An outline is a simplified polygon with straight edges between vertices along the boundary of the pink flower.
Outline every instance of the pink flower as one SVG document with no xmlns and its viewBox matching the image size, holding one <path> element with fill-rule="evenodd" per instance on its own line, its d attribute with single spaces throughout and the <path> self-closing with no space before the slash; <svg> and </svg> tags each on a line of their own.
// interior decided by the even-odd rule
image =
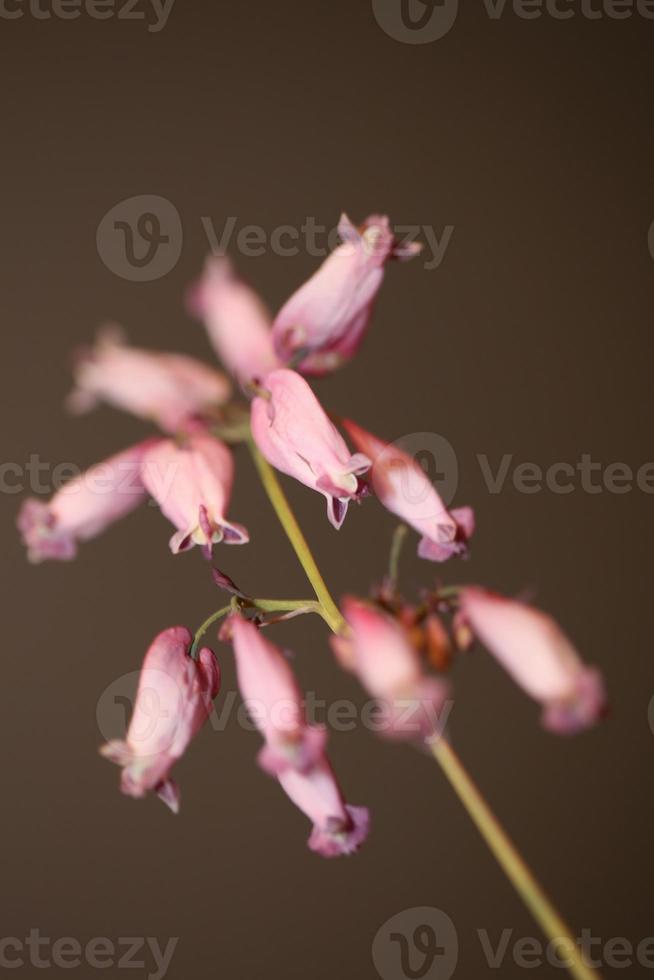
<svg viewBox="0 0 654 980">
<path fill-rule="evenodd" d="M 516 682 L 535 700 L 544 705 L 543 724 L 548 730 L 561 734 L 575 733 L 596 723 L 605 711 L 606 701 L 603 680 L 598 670 L 584 665 L 571 643 L 551 617 L 520 602 L 505 598 L 477 587 L 468 587 L 460 592 L 460 613 L 478 638 L 483 642 Z"/>
<path fill-rule="evenodd" d="M 442 733 L 444 719 L 441 715 L 448 695 L 448 685 L 441 680 L 425 674 L 418 653 L 411 644 L 403 627 L 395 620 L 366 602 L 347 596 L 341 606 L 350 630 L 349 636 L 333 638 L 333 648 L 344 667 L 356 673 L 365 688 L 378 701 L 382 710 L 383 732 L 391 737 L 406 738 L 432 738 Z"/>
<path fill-rule="evenodd" d="M 325 374 L 351 358 L 359 348 L 368 326 L 377 294 L 383 280 L 385 263 L 391 258 L 409 258 L 420 251 L 421 245 L 413 244 L 402 247 L 396 243 L 386 216 L 372 215 L 365 220 L 360 230 L 356 229 L 343 213 L 338 230 L 343 241 L 325 261 L 315 274 L 291 296 L 275 318 L 273 329 L 274 344 L 278 353 L 286 362 L 301 351 L 310 355 L 302 359 L 299 369 L 306 373 Z"/>
<path fill-rule="evenodd" d="M 306 773 L 320 759 L 326 739 L 325 729 L 306 725 L 301 693 L 294 675 L 287 661 L 279 649 L 265 638 L 257 627 L 236 613 L 227 621 L 233 642 L 239 687 L 255 723 L 267 742 L 259 756 L 259 762 L 263 769 L 272 775 L 278 775 L 291 768 Z"/>
<path fill-rule="evenodd" d="M 324 495 L 327 500 L 329 521 L 338 529 L 344 521 L 349 501 L 358 498 L 362 491 L 359 476 L 370 468 L 370 460 L 362 454 L 351 455 L 343 439 L 328 418 L 307 382 L 295 372 L 285 368 L 269 373 L 265 381 L 266 397 L 260 396 L 253 400 L 251 412 L 252 433 L 257 446 L 271 465 Z"/>
<path fill-rule="evenodd" d="M 347 805 L 344 800 L 330 764 L 323 755 L 319 762 L 306 774 L 288 768 L 278 776 L 279 782 L 289 797 L 313 823 L 313 830 L 308 842 L 309 848 L 325 857 L 333 857 L 355 853 L 368 835 L 370 819 L 367 808 Z"/>
<path fill-rule="evenodd" d="M 22 504 L 17 521 L 17 525 L 28 551 L 29 560 L 36 563 L 49 559 L 70 560 L 76 557 L 78 543 L 97 536 L 109 526 L 135 509 L 147 496 L 140 474 L 143 457 L 157 444 L 158 440 L 152 439 L 143 442 L 110 458 L 69 481 L 47 503 L 31 497 Z"/>
<path fill-rule="evenodd" d="M 189 299 L 189 304 L 193 313 L 203 320 L 215 351 L 228 370 L 244 385 L 254 379 L 261 381 L 269 371 L 281 366 L 273 347 L 269 313 L 255 292 L 237 276 L 230 261 L 225 256 L 208 259 L 202 278 L 192 289 Z"/>
<path fill-rule="evenodd" d="M 220 670 L 214 655 L 209 648 L 201 649 L 197 661 L 188 656 L 193 637 L 185 627 L 171 627 L 157 636 L 145 656 L 132 716 L 126 739 L 109 741 L 100 750 L 101 754 L 122 767 L 121 790 L 127 795 L 140 799 L 151 789 L 176 813 L 179 808 L 179 789 L 170 776 L 171 767 L 182 755 L 213 709 L 213 701 L 220 688 Z"/>
<path fill-rule="evenodd" d="M 423 558 L 443 562 L 454 556 L 465 555 L 467 551 L 467 544 L 474 530 L 474 513 L 470 507 L 457 508 L 449 511 L 423 469 L 412 457 L 394 445 L 385 443 L 350 420 L 344 419 L 342 424 L 356 446 L 373 461 L 371 475 L 373 489 L 383 505 L 391 512 L 412 526 L 422 537 L 418 546 L 418 555 Z"/>
<path fill-rule="evenodd" d="M 160 441 L 144 458 L 142 472 L 144 485 L 159 504 L 162 511 L 178 530 L 170 539 L 170 549 L 176 554 L 199 544 L 210 556 L 212 543 L 243 544 L 249 540 L 247 529 L 226 519 L 225 514 L 230 499 L 233 479 L 233 461 L 231 452 L 223 443 L 200 428 L 188 432 L 180 442 L 169 439 Z"/>
<path fill-rule="evenodd" d="M 230 394 L 230 383 L 222 373 L 184 355 L 147 351 L 127 346 L 117 331 L 110 329 L 104 331 L 93 349 L 82 354 L 75 368 L 75 388 L 68 400 L 69 408 L 76 413 L 88 411 L 102 400 L 144 419 L 153 420 L 165 431 L 176 432 L 190 419 L 210 414 L 227 400 Z"/>
</svg>

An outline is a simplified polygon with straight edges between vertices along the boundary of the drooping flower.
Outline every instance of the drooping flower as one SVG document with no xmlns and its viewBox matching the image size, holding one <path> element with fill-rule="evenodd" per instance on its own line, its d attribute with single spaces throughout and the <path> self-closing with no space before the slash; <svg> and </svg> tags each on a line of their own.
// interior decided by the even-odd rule
<svg viewBox="0 0 654 980">
<path fill-rule="evenodd" d="M 470 507 L 464 507 L 448 510 L 437 491 L 420 464 L 396 445 L 385 443 L 349 419 L 344 419 L 342 424 L 356 446 L 372 460 L 371 481 L 374 492 L 386 508 L 413 527 L 422 536 L 418 546 L 419 557 L 440 562 L 467 554 L 467 544 L 474 530 L 474 513 Z"/>
<path fill-rule="evenodd" d="M 350 630 L 347 635 L 333 638 L 332 646 L 343 666 L 356 674 L 367 691 L 378 701 L 381 712 L 380 732 L 391 737 L 425 739 L 440 735 L 447 716 L 444 712 L 448 694 L 448 685 L 442 680 L 425 673 L 419 656 L 402 625 L 385 613 L 368 603 L 352 597 L 346 597 L 342 604 L 342 610 Z"/>
<path fill-rule="evenodd" d="M 271 465 L 324 495 L 327 501 L 328 517 L 334 528 L 340 528 L 345 518 L 349 501 L 359 498 L 363 490 L 359 477 L 370 468 L 370 460 L 363 454 L 352 455 L 340 434 L 328 418 L 309 385 L 300 375 L 290 369 L 280 369 L 269 374 L 265 380 L 265 390 L 252 401 L 251 416 L 252 433 L 258 448 Z"/>
<path fill-rule="evenodd" d="M 161 510 L 177 529 L 170 540 L 171 551 L 176 554 L 199 544 L 209 556 L 212 543 L 243 544 L 249 540 L 247 529 L 241 525 L 228 521 L 225 515 L 230 499 L 233 480 L 233 460 L 231 452 L 225 444 L 201 428 L 195 428 L 187 433 L 179 440 L 163 439 L 147 453 L 143 461 L 142 476 L 144 485 L 160 506 Z"/>
<path fill-rule="evenodd" d="M 368 836 L 370 820 L 368 808 L 347 805 L 329 762 L 324 755 L 306 774 L 289 768 L 277 776 L 281 786 L 292 801 L 314 824 L 308 843 L 309 848 L 325 857 L 333 857 L 355 853 Z"/>
<path fill-rule="evenodd" d="M 544 707 L 542 718 L 544 727 L 558 734 L 572 734 L 590 727 L 600 719 L 606 708 L 606 699 L 602 676 L 598 670 L 584 664 L 570 641 L 551 617 L 521 602 L 509 599 L 477 587 L 467 587 L 460 592 L 460 614 L 480 641 L 485 645 L 522 689 Z"/>
<path fill-rule="evenodd" d="M 213 652 L 206 647 L 201 650 L 196 661 L 189 656 L 192 639 L 190 632 L 185 627 L 171 627 L 157 636 L 147 652 L 143 663 L 131 720 L 125 740 L 111 740 L 99 749 L 102 755 L 122 767 L 121 792 L 140 799 L 153 790 L 173 812 L 178 812 L 180 795 L 178 786 L 170 777 L 171 768 L 182 755 L 213 709 L 213 701 L 220 688 L 220 670 Z"/>
<path fill-rule="evenodd" d="M 157 439 L 150 439 L 128 449 L 93 467 L 66 483 L 47 503 L 32 497 L 23 502 L 17 520 L 17 525 L 28 551 L 28 559 L 35 563 L 50 559 L 69 560 L 76 558 L 78 543 L 96 537 L 110 525 L 128 514 L 146 499 L 147 495 L 141 476 L 141 467 L 144 456 L 159 443 Z"/>
<path fill-rule="evenodd" d="M 252 380 L 261 381 L 270 370 L 283 366 L 273 348 L 270 314 L 256 293 L 238 277 L 229 259 L 220 256 L 208 258 L 202 279 L 192 288 L 189 299 L 192 312 L 203 320 L 213 347 L 224 365 L 245 386 Z"/>
<path fill-rule="evenodd" d="M 368 326 L 377 294 L 383 280 L 385 263 L 391 258 L 405 259 L 417 254 L 421 248 L 420 244 L 400 245 L 395 241 L 387 216 L 370 215 L 358 230 L 343 213 L 338 230 L 343 241 L 327 258 L 317 272 L 292 295 L 276 316 L 273 328 L 275 347 L 280 357 L 286 362 L 299 353 L 306 352 L 308 356 L 302 358 L 298 369 L 309 374 L 327 374 L 348 360 L 357 352 Z"/>
<path fill-rule="evenodd" d="M 272 775 L 278 775 L 291 768 L 306 773 L 318 762 L 325 746 L 326 734 L 324 728 L 307 725 L 300 690 L 290 665 L 278 647 L 265 638 L 260 629 L 240 615 L 236 614 L 231 616 L 226 625 L 232 636 L 239 688 L 252 717 L 267 742 L 259 755 L 259 762 L 263 769 Z"/>
<path fill-rule="evenodd" d="M 75 369 L 75 388 L 68 400 L 69 409 L 77 413 L 86 412 L 102 401 L 106 402 L 142 418 L 154 421 L 164 430 L 173 433 L 184 427 L 188 420 L 209 416 L 229 398 L 231 387 L 226 375 L 186 355 L 149 351 L 128 346 L 124 341 L 119 331 L 109 328 L 102 332 L 95 346 L 78 357 Z"/>
</svg>

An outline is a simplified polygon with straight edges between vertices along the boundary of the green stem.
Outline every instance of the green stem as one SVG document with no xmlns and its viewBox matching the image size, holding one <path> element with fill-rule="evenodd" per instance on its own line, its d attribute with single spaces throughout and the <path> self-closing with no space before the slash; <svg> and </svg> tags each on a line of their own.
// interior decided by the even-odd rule
<svg viewBox="0 0 654 980">
<path fill-rule="evenodd" d="M 453 586 L 448 586 L 437 589 L 437 597 L 440 599 L 457 598 L 463 586 L 451 585 Z"/>
<path fill-rule="evenodd" d="M 431 745 L 431 751 L 498 862 L 545 933 L 556 947 L 565 943 L 569 962 L 569 973 L 578 980 L 598 980 L 599 974 L 586 964 L 570 932 L 484 799 L 448 742 L 441 737 Z M 273 507 L 315 591 L 325 619 L 334 633 L 342 633 L 346 625 L 328 590 L 307 543 L 273 470 L 251 440 L 249 446 L 263 484 Z M 457 586 L 441 590 L 441 594 L 456 594 Z"/>
<path fill-rule="evenodd" d="M 204 636 L 212 625 L 228 613 L 229 613 L 232 607 L 230 604 L 211 614 L 200 626 L 196 631 L 190 652 L 190 656 L 195 659 L 201 642 Z"/>
<path fill-rule="evenodd" d="M 261 454 L 253 441 L 249 441 L 248 445 L 265 490 L 281 524 L 314 590 L 322 610 L 323 617 L 334 632 L 340 632 L 344 626 L 343 618 L 330 594 L 302 531 L 284 493 L 274 470 Z"/>
<path fill-rule="evenodd" d="M 395 586 L 397 583 L 399 575 L 399 562 L 402 550 L 408 531 L 408 527 L 404 524 L 399 524 L 395 529 L 392 540 L 389 558 L 388 577 L 391 583 Z"/>
<path fill-rule="evenodd" d="M 317 601 L 311 599 L 295 600 L 282 600 L 253 598 L 247 601 L 263 611 L 290 611 L 304 609 L 313 612 L 320 612 Z"/>
<path fill-rule="evenodd" d="M 331 627 L 330 621 L 321 603 L 317 601 L 309 599 L 303 600 L 280 600 L 258 599 L 248 600 L 253 606 L 265 612 L 297 612 L 298 614 L 307 613 L 314 613 L 320 616 Z"/>
<path fill-rule="evenodd" d="M 520 855 L 515 846 L 502 827 L 449 743 L 442 737 L 431 744 L 431 751 L 496 859 L 544 932 L 560 950 L 561 958 L 567 957 L 567 967 L 571 975 L 579 980 L 597 980 L 599 974 L 587 965 L 580 950 L 567 926 Z"/>
</svg>

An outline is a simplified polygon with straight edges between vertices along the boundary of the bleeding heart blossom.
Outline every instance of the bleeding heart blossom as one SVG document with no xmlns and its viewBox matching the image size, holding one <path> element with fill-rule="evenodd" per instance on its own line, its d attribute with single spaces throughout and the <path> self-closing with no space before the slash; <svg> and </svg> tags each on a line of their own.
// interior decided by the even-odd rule
<svg viewBox="0 0 654 980">
<path fill-rule="evenodd" d="M 314 275 L 292 295 L 276 316 L 273 328 L 274 343 L 279 356 L 287 362 L 301 351 L 309 354 L 300 361 L 298 369 L 308 374 L 323 374 L 333 370 L 354 356 L 362 342 L 371 317 L 375 300 L 383 279 L 385 263 L 392 258 L 407 259 L 417 254 L 422 246 L 416 243 L 400 246 L 395 240 L 386 216 L 370 215 L 358 230 L 343 213 L 338 230 L 343 241 L 328 257 Z"/>
<path fill-rule="evenodd" d="M 322 408 L 308 383 L 296 372 L 286 369 L 271 372 L 266 378 L 264 389 L 252 402 L 251 415 L 252 434 L 259 449 L 271 465 L 324 495 L 327 501 L 328 517 L 334 528 L 340 528 L 345 518 L 349 502 L 360 497 L 364 489 L 359 478 L 371 465 L 367 456 L 360 454 L 352 455 L 343 439 Z"/>
<path fill-rule="evenodd" d="M 160 441 L 152 438 L 130 448 L 93 467 L 66 483 L 47 503 L 34 498 L 24 501 L 18 516 L 17 525 L 28 551 L 28 559 L 35 563 L 50 559 L 70 560 L 76 557 L 78 543 L 96 537 L 112 524 L 128 514 L 147 498 L 147 493 L 141 478 L 141 466 L 144 458 Z"/>
<path fill-rule="evenodd" d="M 209 417 L 229 398 L 231 385 L 224 374 L 190 357 L 179 354 L 152 352 L 128 346 L 123 340 L 120 331 L 109 328 L 102 332 L 94 348 L 80 354 L 75 367 L 75 388 L 68 400 L 69 409 L 77 413 L 87 411 L 103 401 L 130 412 L 138 417 L 155 421 L 164 431 L 177 432 L 189 419 Z"/>
<path fill-rule="evenodd" d="M 460 614 L 475 634 L 526 693 L 544 706 L 543 727 L 560 734 L 572 734 L 590 727 L 599 720 L 606 708 L 605 690 L 600 672 L 583 664 L 576 650 L 557 624 L 551 617 L 518 601 L 511 600 L 477 587 L 468 587 L 460 592 Z"/>
<path fill-rule="evenodd" d="M 278 776 L 279 782 L 289 797 L 313 823 L 313 830 L 308 842 L 309 848 L 325 857 L 333 857 L 355 853 L 368 835 L 370 821 L 369 812 L 366 808 L 346 804 L 329 762 L 324 754 L 306 774 L 293 769 L 287 769 Z"/>
<path fill-rule="evenodd" d="M 231 634 L 236 661 L 239 688 L 255 723 L 266 740 L 266 744 L 259 755 L 259 762 L 263 769 L 272 775 L 278 775 L 291 768 L 306 773 L 320 760 L 326 741 L 325 728 L 307 725 L 299 687 L 287 660 L 279 649 L 264 637 L 260 629 L 236 613 L 227 621 L 227 635 Z"/>
<path fill-rule="evenodd" d="M 189 304 L 193 313 L 203 320 L 212 344 L 223 364 L 244 386 L 253 380 L 262 380 L 268 372 L 283 365 L 274 351 L 269 313 L 256 293 L 237 276 L 230 261 L 225 257 L 208 258 L 202 279 L 192 288 L 189 298 Z"/>
<path fill-rule="evenodd" d="M 171 551 L 176 554 L 199 544 L 209 557 L 212 543 L 243 544 L 249 540 L 247 529 L 239 524 L 229 522 L 225 515 L 230 499 L 233 480 L 233 457 L 227 446 L 201 428 L 194 428 L 178 440 L 163 439 L 147 453 L 143 460 L 142 477 L 144 485 L 160 506 L 161 510 L 177 529 L 170 540 Z"/>
<path fill-rule="evenodd" d="M 374 492 L 386 508 L 413 527 L 422 536 L 418 546 L 419 557 L 440 562 L 466 554 L 468 542 L 474 530 L 474 511 L 468 507 L 457 508 L 449 511 L 422 467 L 409 455 L 394 445 L 385 443 L 350 420 L 344 419 L 342 424 L 356 446 L 372 460 L 371 481 Z"/>
<path fill-rule="evenodd" d="M 395 620 L 370 604 L 352 597 L 345 597 L 341 608 L 350 629 L 348 634 L 332 638 L 333 649 L 344 667 L 354 672 L 371 695 L 378 700 L 382 715 L 380 726 L 382 733 L 395 738 L 433 738 L 441 734 L 448 712 L 444 712 L 449 689 L 444 681 L 425 674 L 419 655 L 411 643 L 404 628 Z"/>
<path fill-rule="evenodd" d="M 102 755 L 122 767 L 121 789 L 124 794 L 140 799 L 152 790 L 176 813 L 179 808 L 180 789 L 170 777 L 171 767 L 182 755 L 213 709 L 213 701 L 220 689 L 220 670 L 213 652 L 206 647 L 201 650 L 196 661 L 188 655 L 193 638 L 185 627 L 172 627 L 159 634 L 147 651 L 142 668 L 133 712 L 126 739 L 109 741 L 100 750 Z"/>
</svg>

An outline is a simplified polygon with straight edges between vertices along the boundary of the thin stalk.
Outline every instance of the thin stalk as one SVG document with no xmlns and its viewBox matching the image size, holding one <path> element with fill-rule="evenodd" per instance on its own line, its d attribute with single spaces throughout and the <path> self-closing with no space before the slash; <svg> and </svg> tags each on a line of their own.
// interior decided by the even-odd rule
<svg viewBox="0 0 654 980">
<path fill-rule="evenodd" d="M 282 611 L 305 610 L 315 612 L 320 612 L 317 601 L 311 599 L 295 600 L 280 600 L 270 599 L 252 598 L 247 601 L 263 611 Z"/>
<path fill-rule="evenodd" d="M 392 539 L 389 558 L 388 577 L 392 584 L 396 586 L 399 576 L 399 563 L 402 550 L 408 531 L 408 527 L 404 524 L 399 524 L 395 529 Z"/>
<path fill-rule="evenodd" d="M 248 441 L 250 451 L 265 490 L 281 524 L 313 588 L 323 611 L 323 616 L 333 632 L 339 632 L 344 626 L 343 618 L 330 594 L 303 533 L 291 508 L 274 470 L 259 451 L 253 441 Z"/>
<path fill-rule="evenodd" d="M 203 638 L 212 625 L 231 611 L 233 605 L 229 604 L 210 615 L 200 626 L 196 631 L 190 652 L 190 656 L 195 659 L 201 642 Z"/>
<path fill-rule="evenodd" d="M 315 600 L 280 600 L 258 599 L 249 600 L 251 605 L 264 612 L 273 612 L 292 613 L 296 615 L 311 613 L 317 614 L 331 627 L 327 614 L 321 603 Z M 279 620 L 276 619 L 269 622 L 276 622 Z M 280 619 L 287 618 L 292 617 L 280 617 Z"/>
<path fill-rule="evenodd" d="M 450 744 L 442 737 L 431 744 L 431 751 L 496 859 L 543 931 L 555 945 L 561 958 L 567 960 L 566 966 L 572 976 L 580 980 L 597 980 L 599 974 L 587 965 L 570 931 L 493 813 Z"/>
</svg>

